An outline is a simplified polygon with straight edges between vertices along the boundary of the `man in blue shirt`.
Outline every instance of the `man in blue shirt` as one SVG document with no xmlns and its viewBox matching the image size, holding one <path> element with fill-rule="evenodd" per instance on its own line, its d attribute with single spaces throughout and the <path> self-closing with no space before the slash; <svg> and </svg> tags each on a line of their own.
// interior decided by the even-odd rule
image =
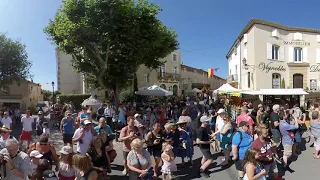
<svg viewBox="0 0 320 180">
<path fill-rule="evenodd" d="M 106 105 L 105 104 L 101 104 L 97 111 L 97 115 L 96 120 L 99 121 L 101 117 L 104 117 L 104 113 Z"/>
<path fill-rule="evenodd" d="M 99 133 L 100 135 L 100 130 L 102 127 L 106 130 L 107 136 L 108 136 L 112 135 L 112 131 L 110 126 L 108 124 L 107 126 L 106 119 L 103 117 L 102 116 L 99 120 L 99 122 L 98 126 L 97 126 L 94 128 L 98 135 Z"/>
<path fill-rule="evenodd" d="M 239 179 L 241 179 L 244 177 L 244 173 L 242 165 L 243 158 L 244 160 L 245 153 L 251 146 L 253 141 L 253 137 L 250 135 L 249 130 L 249 126 L 247 122 L 246 121 L 242 121 L 239 125 L 239 131 L 235 132 L 232 138 L 232 149 L 233 157 L 232 159 L 237 162 L 235 162 L 236 169 L 238 170 L 239 174 Z"/>
</svg>

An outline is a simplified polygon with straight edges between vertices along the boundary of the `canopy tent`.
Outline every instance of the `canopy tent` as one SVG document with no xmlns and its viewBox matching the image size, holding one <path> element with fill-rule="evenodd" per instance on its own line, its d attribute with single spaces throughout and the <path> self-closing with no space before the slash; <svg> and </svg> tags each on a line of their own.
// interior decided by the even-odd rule
<svg viewBox="0 0 320 180">
<path fill-rule="evenodd" d="M 247 91 L 241 92 L 242 94 L 257 95 L 305 95 L 310 94 L 306 92 L 302 89 L 296 88 L 294 89 L 260 89 L 260 91 Z"/>
<path fill-rule="evenodd" d="M 92 94 L 89 98 L 84 100 L 81 105 L 84 106 L 100 106 L 101 104 L 102 103 L 98 100 L 97 100 Z"/>
<path fill-rule="evenodd" d="M 134 93 L 138 95 L 149 96 L 168 96 L 173 95 L 173 92 L 172 91 L 168 91 L 162 88 L 157 85 L 154 85 L 137 91 Z"/>
<path fill-rule="evenodd" d="M 220 92 L 224 93 L 239 92 L 239 90 L 231 86 L 230 84 L 226 83 L 224 84 L 213 92 L 216 93 L 222 93 Z"/>
<path fill-rule="evenodd" d="M 201 90 L 197 88 L 194 88 L 193 87 L 192 92 L 197 93 L 202 93 L 202 91 Z"/>
</svg>

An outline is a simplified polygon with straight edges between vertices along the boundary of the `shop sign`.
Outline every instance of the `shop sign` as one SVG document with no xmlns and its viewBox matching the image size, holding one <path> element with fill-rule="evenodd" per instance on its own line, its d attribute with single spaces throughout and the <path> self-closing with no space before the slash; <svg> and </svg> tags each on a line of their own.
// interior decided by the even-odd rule
<svg viewBox="0 0 320 180">
<path fill-rule="evenodd" d="M 320 65 L 313 65 L 311 66 L 310 67 L 310 72 L 320 72 Z"/>
<path fill-rule="evenodd" d="M 299 46 L 310 46 L 310 42 L 298 41 L 284 41 L 285 46 L 286 45 Z"/>
<path fill-rule="evenodd" d="M 267 73 L 270 71 L 276 71 L 285 72 L 286 70 L 286 68 L 282 65 L 273 65 L 272 66 L 273 62 L 266 63 L 262 62 L 258 65 L 258 67 L 261 71 L 265 71 Z"/>
</svg>

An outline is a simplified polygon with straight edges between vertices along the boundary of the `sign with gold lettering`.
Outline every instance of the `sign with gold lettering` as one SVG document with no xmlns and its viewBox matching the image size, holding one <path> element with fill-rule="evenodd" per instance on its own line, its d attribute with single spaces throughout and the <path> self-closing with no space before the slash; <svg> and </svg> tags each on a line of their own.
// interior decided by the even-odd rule
<svg viewBox="0 0 320 180">
<path fill-rule="evenodd" d="M 313 65 L 311 66 L 310 67 L 310 72 L 320 72 L 320 65 Z"/>
<path fill-rule="evenodd" d="M 285 46 L 286 45 L 301 46 L 310 46 L 310 42 L 298 41 L 284 41 Z"/>
<path fill-rule="evenodd" d="M 285 72 L 286 70 L 286 68 L 282 65 L 277 65 L 273 66 L 273 64 L 272 66 L 273 62 L 265 63 L 266 62 L 261 62 L 258 66 L 258 67 L 261 71 L 265 71 L 267 73 L 270 71 L 276 71 Z"/>
</svg>

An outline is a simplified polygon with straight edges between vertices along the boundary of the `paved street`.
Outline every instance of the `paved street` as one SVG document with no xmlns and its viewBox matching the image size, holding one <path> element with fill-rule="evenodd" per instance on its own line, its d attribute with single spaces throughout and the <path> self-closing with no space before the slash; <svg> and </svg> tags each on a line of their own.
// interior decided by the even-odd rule
<svg viewBox="0 0 320 180">
<path fill-rule="evenodd" d="M 294 173 L 286 172 L 284 178 L 287 180 L 298 180 L 302 179 L 307 180 L 315 179 L 311 177 L 318 177 L 318 169 L 320 166 L 320 161 L 313 159 L 312 148 L 309 147 L 311 143 L 308 143 L 305 151 L 299 156 L 297 161 L 293 162 L 290 167 L 295 171 Z M 177 157 L 176 163 L 177 161 L 179 171 L 177 176 L 181 179 L 201 179 L 196 173 L 198 169 L 200 163 L 201 157 L 201 153 L 197 147 L 195 147 L 195 154 L 194 158 L 195 160 L 194 167 L 182 167 L 178 164 L 181 163 L 181 159 Z M 209 170 L 212 172 L 210 176 L 215 179 L 228 180 L 233 180 L 237 179 L 237 172 L 234 166 L 224 170 L 219 167 L 215 167 L 216 164 L 221 162 L 220 157 L 215 160 L 215 162 Z M 122 158 L 121 143 L 115 141 L 115 148 L 118 154 L 116 159 L 112 166 L 112 171 L 111 175 L 112 179 L 116 179 L 124 180 L 129 179 L 121 174 L 123 169 L 122 164 Z M 56 130 L 52 130 L 52 142 L 57 150 L 58 151 L 63 145 L 62 137 L 60 133 Z M 13 135 L 18 138 L 20 134 L 21 130 L 21 125 L 13 125 Z"/>
</svg>

